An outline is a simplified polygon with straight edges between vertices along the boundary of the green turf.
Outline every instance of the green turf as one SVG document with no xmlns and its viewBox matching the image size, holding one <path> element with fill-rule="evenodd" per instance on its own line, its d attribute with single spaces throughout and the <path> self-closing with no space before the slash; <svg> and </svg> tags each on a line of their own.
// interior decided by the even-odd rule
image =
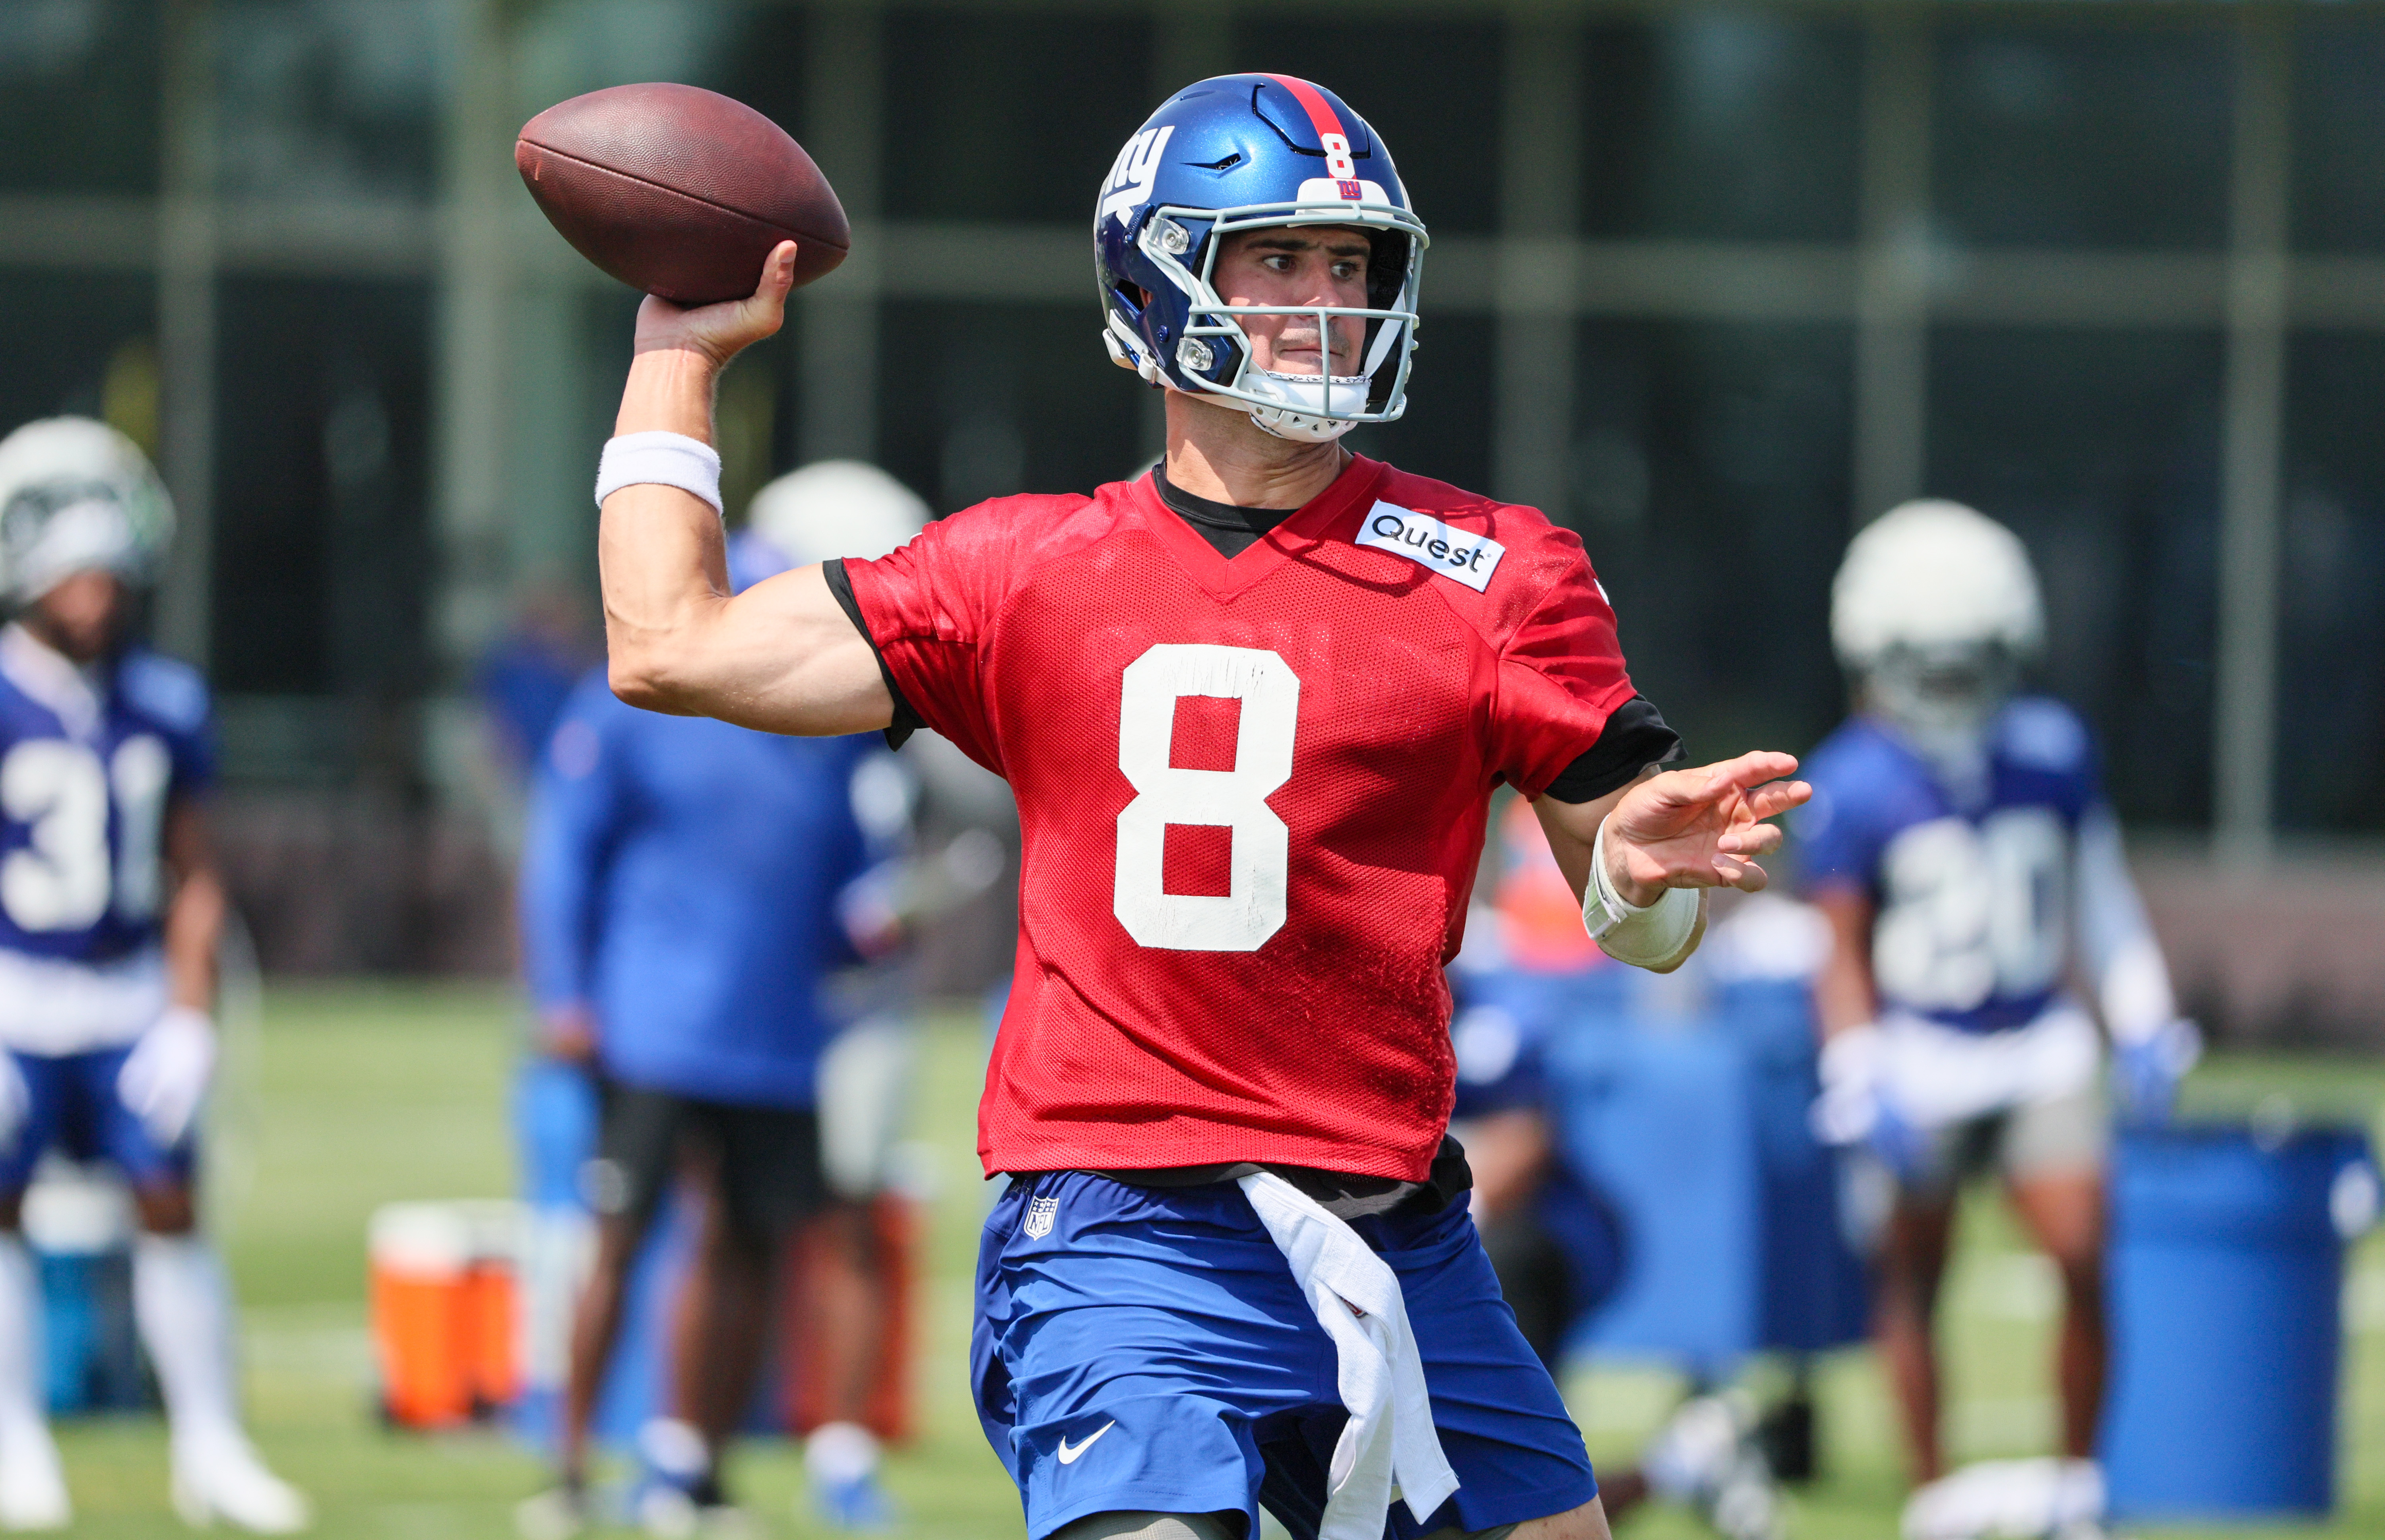
<svg viewBox="0 0 2385 1540">
<path fill-rule="evenodd" d="M 502 1107 L 514 1008 L 502 991 L 442 987 L 281 986 L 268 992 L 265 1026 L 234 1097 L 219 1213 L 242 1294 L 248 1401 L 257 1438 L 274 1462 L 317 1497 L 326 1535 L 459 1540 L 511 1534 L 510 1504 L 540 1484 L 538 1464 L 501 1437 L 394 1435 L 376 1425 L 362 1301 L 364 1223 L 372 1207 L 388 1199 L 504 1195 L 512 1183 Z M 958 1013 L 936 1025 L 922 1074 L 917 1132 L 938 1180 L 921 1397 L 924 1434 L 890 1464 L 889 1484 L 907 1516 L 904 1533 L 934 1540 L 1018 1535 L 1017 1501 L 979 1433 L 964 1394 L 969 1266 L 982 1196 L 975 1173 L 971 1115 L 981 1061 L 978 1024 Z M 1948 1290 L 1949 1428 L 1962 1458 L 2035 1452 L 2045 1446 L 2054 1416 L 2045 1380 L 2052 1286 L 1991 1200 L 1966 1211 L 1965 1248 Z M 1883 1387 L 1863 1353 L 1836 1356 L 1821 1376 L 1829 1477 L 1797 1495 L 1795 1534 L 1829 1540 L 1892 1537 L 1902 1489 Z M 2354 1371 L 2347 1394 L 2345 1506 L 2334 1525 L 2216 1534 L 2385 1537 L 2385 1241 L 2371 1239 L 2357 1256 L 2348 1302 Z M 165 1439 L 154 1422 L 131 1420 L 63 1426 L 60 1436 L 84 1534 L 132 1537 L 182 1534 L 165 1508 Z M 2219 1059 L 2196 1075 L 2193 1103 L 2237 1111 L 2280 1093 L 2305 1115 L 2371 1115 L 2385 1099 L 2385 1066 L 2339 1062 Z M 1568 1385 L 1596 1458 L 1623 1460 L 1667 1410 L 1679 1388 L 1661 1373 L 1604 1372 L 1580 1374 Z M 796 1513 L 800 1468 L 781 1445 L 744 1452 L 732 1476 L 773 1534 L 811 1534 Z M 1622 1527 L 1628 1540 L 1703 1534 L 1687 1515 L 1654 1509 Z"/>
</svg>

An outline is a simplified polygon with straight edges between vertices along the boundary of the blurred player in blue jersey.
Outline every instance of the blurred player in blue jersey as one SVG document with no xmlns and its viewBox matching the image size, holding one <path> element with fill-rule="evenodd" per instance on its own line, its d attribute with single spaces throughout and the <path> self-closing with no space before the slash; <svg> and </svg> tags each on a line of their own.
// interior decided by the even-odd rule
<svg viewBox="0 0 2385 1540">
<path fill-rule="evenodd" d="M 12 614 L 0 637 L 0 1529 L 58 1528 L 69 1522 L 69 1502 L 42 1408 L 38 1285 L 19 1231 L 24 1193 L 44 1152 L 113 1162 L 131 1183 L 142 1228 L 133 1257 L 134 1313 L 172 1421 L 172 1498 L 194 1526 L 220 1519 L 256 1532 L 286 1534 L 307 1524 L 306 1501 L 266 1469 L 237 1422 L 226 1280 L 194 1217 L 195 1128 L 215 1059 L 216 950 L 227 902 L 211 855 L 202 803 L 214 772 L 208 691 L 196 673 L 132 641 L 137 593 L 153 578 L 172 532 L 172 509 L 153 470 L 132 442 L 96 421 L 64 416 L 25 425 L 0 442 L 0 591 Z"/>
<path fill-rule="evenodd" d="M 838 1025 L 824 989 L 829 976 L 885 938 L 872 870 L 908 821 L 901 772 L 873 737 L 804 739 L 759 733 L 714 720 L 652 714 L 619 702 L 597 669 L 574 692 L 549 743 L 535 785 L 520 888 L 530 984 L 551 1051 L 593 1062 L 603 1094 L 599 1148 L 586 1184 L 599 1221 L 596 1262 L 576 1314 L 564 1411 L 560 1487 L 522 1508 L 526 1533 L 567 1534 L 585 1521 L 589 1428 L 620 1317 L 630 1267 L 673 1182 L 692 1176 L 708 1197 L 696 1258 L 676 1312 L 668 1414 L 641 1431 L 639 1452 L 650 1478 L 638 1498 L 639 1517 L 658 1533 L 685 1533 L 705 1510 L 724 1509 L 718 1458 L 748 1408 L 768 1347 L 776 1261 L 789 1234 L 825 1204 L 817 1071 Z M 785 568 L 787 556 L 749 532 L 731 545 L 730 581 L 741 589 Z"/>
<path fill-rule="evenodd" d="M 1931 1320 L 1962 1178 L 1990 1170 L 2001 1178 L 2025 1228 L 2059 1268 L 2067 1303 L 2058 1355 L 2063 1443 L 2077 1489 L 2100 1489 L 2091 1455 L 2105 1379 L 2102 1259 L 2106 1115 L 2097 1089 L 2100 1048 L 2093 1016 L 2067 985 L 2075 975 L 2091 985 L 2114 1051 L 2112 1087 L 2123 1116 L 2165 1117 L 2197 1039 L 2175 1011 L 2165 962 L 2128 871 L 2088 727 L 2061 702 L 2017 693 L 2021 670 L 2042 648 L 2043 627 L 2036 578 L 2020 540 L 1977 511 L 1946 502 L 1916 502 L 1893 509 L 1855 537 L 1833 586 L 1833 640 L 1854 682 L 1858 710 L 1811 758 L 1812 802 L 1796 822 L 1805 888 L 1832 922 L 1835 948 L 1816 986 L 1824 1040 L 1817 1129 L 1850 1149 L 1850 1208 L 1873 1248 L 1876 1334 L 1900 1401 L 1917 1475 L 1933 1481 L 1944 1472 Z"/>
</svg>

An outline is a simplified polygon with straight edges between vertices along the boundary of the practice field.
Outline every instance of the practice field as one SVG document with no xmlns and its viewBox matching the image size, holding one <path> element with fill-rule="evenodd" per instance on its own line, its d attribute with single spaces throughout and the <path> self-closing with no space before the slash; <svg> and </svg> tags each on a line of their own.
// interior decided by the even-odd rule
<svg viewBox="0 0 2385 1540">
<path fill-rule="evenodd" d="M 261 1039 L 231 1091 L 220 1218 L 243 1298 L 248 1400 L 257 1438 L 276 1466 L 316 1496 L 326 1536 L 453 1540 L 511 1535 L 510 1504 L 540 1484 L 539 1464 L 499 1434 L 426 1437 L 385 1433 L 374 1420 L 363 1301 L 363 1233 L 368 1211 L 387 1199 L 506 1195 L 513 1168 L 502 1102 L 514 1041 L 514 1006 L 500 990 L 362 985 L 270 988 Z M 980 1024 L 957 1012 L 936 1022 L 924 1064 L 917 1135 L 937 1184 L 920 1439 L 892 1460 L 888 1482 L 906 1518 L 902 1533 L 927 1540 L 994 1540 L 1021 1533 L 1017 1501 L 980 1434 L 964 1395 L 969 1266 L 983 1194 L 974 1174 L 972 1114 L 981 1052 Z M 1991 1204 L 1967 1216 L 1968 1245 L 1950 1283 L 1951 1434 L 1964 1458 L 2038 1452 L 2054 1423 L 2044 1377 L 2054 1291 L 2052 1276 L 2021 1253 Z M 1826 1479 L 1797 1494 L 1793 1535 L 1854 1540 L 1893 1537 L 1900 1496 L 1883 1387 L 1861 1353 L 1833 1360 L 1822 1378 Z M 2346 1307 L 2354 1348 L 2344 1439 L 2351 1455 L 2343 1511 L 2335 1525 L 2211 1534 L 2385 1537 L 2385 1242 L 2372 1237 L 2356 1260 Z M 165 1507 L 165 1435 L 151 1420 L 69 1424 L 60 1434 L 83 1534 L 131 1537 L 185 1534 Z M 2275 1091 L 2308 1112 L 2372 1112 L 2385 1101 L 2385 1065 L 2234 1058 L 2205 1067 L 2191 1090 L 2196 1102 L 2241 1109 Z M 1568 1388 L 1601 1462 L 1626 1459 L 1679 1392 L 1663 1374 L 1586 1373 Z M 731 1474 L 770 1534 L 810 1534 L 817 1527 L 797 1515 L 800 1465 L 783 1445 L 747 1451 Z M 1623 1529 L 1630 1540 L 1704 1534 L 1686 1514 L 1653 1509 Z"/>
</svg>

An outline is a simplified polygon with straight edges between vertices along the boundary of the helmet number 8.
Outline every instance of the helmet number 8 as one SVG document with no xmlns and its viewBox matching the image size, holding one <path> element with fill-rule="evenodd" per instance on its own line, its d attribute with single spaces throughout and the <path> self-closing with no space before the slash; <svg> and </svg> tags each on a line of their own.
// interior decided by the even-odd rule
<svg viewBox="0 0 2385 1540">
<path fill-rule="evenodd" d="M 1156 644 L 1123 670 L 1118 767 L 1137 794 L 1118 815 L 1114 913 L 1137 944 L 1161 950 L 1255 951 L 1282 926 L 1287 913 L 1289 829 L 1265 800 L 1291 777 L 1301 681 L 1286 663 L 1272 651 L 1206 644 Z M 1230 829 L 1230 890 L 1222 895 L 1170 894 L 1163 885 L 1166 828 L 1169 824 Z M 1186 696 L 1234 699 L 1242 702 L 1231 770 L 1184 768 L 1172 764 L 1177 701 Z"/>
<path fill-rule="evenodd" d="M 1349 142 L 1345 135 L 1336 132 L 1325 132 L 1320 137 L 1320 143 L 1325 153 L 1329 176 L 1338 180 L 1355 179 L 1356 171 Z"/>
</svg>

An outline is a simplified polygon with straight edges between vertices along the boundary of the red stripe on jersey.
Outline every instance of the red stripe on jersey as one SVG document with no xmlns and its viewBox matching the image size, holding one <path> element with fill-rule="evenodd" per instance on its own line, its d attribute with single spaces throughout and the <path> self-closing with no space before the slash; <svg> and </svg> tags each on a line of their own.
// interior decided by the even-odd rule
<svg viewBox="0 0 2385 1540">
<path fill-rule="evenodd" d="M 1303 106 L 1319 138 L 1319 149 L 1326 148 L 1324 135 L 1343 135 L 1343 130 L 1331 105 L 1315 85 L 1301 79 L 1281 75 L 1269 75 L 1271 79 L 1292 93 Z"/>
</svg>

